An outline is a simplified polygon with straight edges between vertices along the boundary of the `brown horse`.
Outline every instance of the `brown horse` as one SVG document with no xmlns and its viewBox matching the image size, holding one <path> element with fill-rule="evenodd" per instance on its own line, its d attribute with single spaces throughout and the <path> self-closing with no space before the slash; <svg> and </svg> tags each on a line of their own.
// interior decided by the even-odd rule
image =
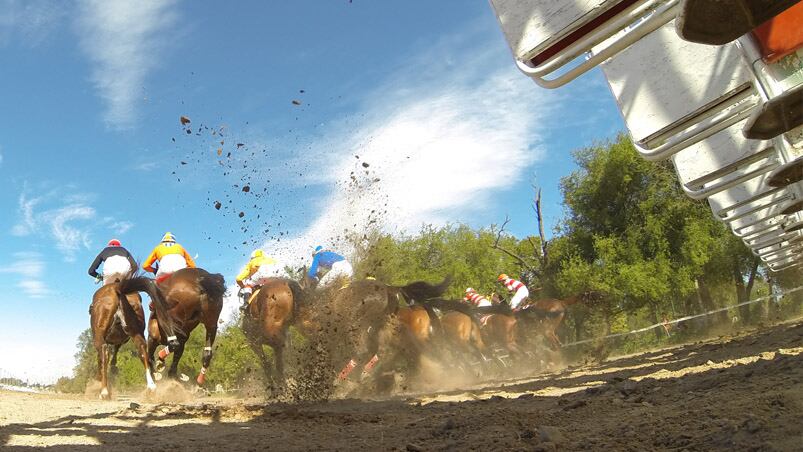
<svg viewBox="0 0 803 452">
<path fill-rule="evenodd" d="M 144 277 L 133 278 L 122 282 L 120 289 L 123 294 L 138 292 L 144 292 L 149 295 L 156 309 L 149 319 L 148 355 L 152 364 L 154 354 L 159 343 L 167 346 L 159 352 L 159 359 L 162 364 L 170 352 L 174 354 L 168 374 L 175 379 L 179 362 L 190 334 L 199 324 L 203 323 L 206 334 L 205 346 L 202 355 L 202 366 L 196 381 L 201 386 L 205 381 L 205 375 L 209 368 L 212 356 L 212 349 L 216 335 L 219 316 L 223 305 L 223 299 L 226 289 L 223 276 L 219 274 L 212 274 L 200 268 L 185 268 L 174 273 L 168 279 L 157 285 L 152 279 Z"/>
<path fill-rule="evenodd" d="M 483 336 L 488 345 L 500 347 L 515 355 L 521 355 L 522 351 L 519 347 L 517 340 L 518 333 L 517 328 L 518 323 L 516 319 L 512 314 L 496 313 L 484 314 L 480 319 Z"/>
<path fill-rule="evenodd" d="M 113 374 L 116 373 L 116 362 L 118 349 L 131 338 L 136 346 L 144 365 L 147 388 L 154 391 L 156 387 L 151 374 L 151 369 L 147 353 L 144 335 L 145 324 L 141 296 L 137 293 L 129 294 L 123 297 L 119 294 L 119 283 L 112 283 L 102 287 L 95 292 L 89 312 L 93 338 L 93 343 L 98 355 L 98 369 L 97 378 L 101 384 L 100 399 L 106 399 L 110 397 L 108 374 L 110 366 Z"/>
<path fill-rule="evenodd" d="M 483 362 L 487 360 L 484 354 L 486 346 L 482 336 L 479 322 L 476 316 L 476 308 L 456 300 L 432 299 L 425 302 L 430 307 L 440 309 L 443 313 L 439 321 L 441 326 L 443 339 L 455 350 L 464 354 L 477 356 Z"/>
<path fill-rule="evenodd" d="M 327 351 L 332 364 L 346 363 L 338 375 L 339 380 L 346 380 L 357 365 L 364 363 L 362 376 L 367 376 L 379 361 L 380 333 L 391 318 L 398 312 L 400 301 L 410 304 L 442 295 L 448 287 L 451 278 L 447 278 L 438 285 L 419 281 L 403 286 L 390 286 L 373 279 L 358 280 L 336 291 L 324 308 L 316 311 L 321 332 L 328 336 Z M 393 360 L 387 359 L 384 363 L 391 366 Z"/>
<path fill-rule="evenodd" d="M 294 324 L 303 331 L 308 332 L 312 331 L 312 324 L 309 318 L 309 311 L 303 291 L 298 283 L 290 279 L 277 277 L 268 279 L 259 289 L 249 306 L 243 318 L 243 329 L 250 346 L 259 359 L 265 373 L 267 383 L 273 390 L 284 385 L 284 359 L 283 354 L 287 339 L 287 333 L 290 326 Z M 274 350 L 274 365 L 269 362 L 263 349 L 262 345 L 268 345 Z"/>
<path fill-rule="evenodd" d="M 534 320 L 538 327 L 538 332 L 546 338 L 549 343 L 550 349 L 557 351 L 562 347 L 562 343 L 558 337 L 556 332 L 565 317 L 567 306 L 571 305 L 585 298 L 592 296 L 591 291 L 586 293 L 572 296 L 562 300 L 558 299 L 541 299 L 527 305 L 517 313 L 517 317 L 520 321 L 531 322 Z"/>
</svg>

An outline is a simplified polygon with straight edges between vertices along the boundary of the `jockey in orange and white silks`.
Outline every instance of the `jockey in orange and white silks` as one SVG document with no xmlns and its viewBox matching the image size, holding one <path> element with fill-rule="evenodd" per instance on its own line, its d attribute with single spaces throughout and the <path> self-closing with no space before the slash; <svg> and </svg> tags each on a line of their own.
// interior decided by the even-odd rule
<svg viewBox="0 0 803 452">
<path fill-rule="evenodd" d="M 89 268 L 88 273 L 91 276 L 99 279 L 101 276 L 97 271 L 101 264 L 103 265 L 103 272 L 102 274 L 104 286 L 111 283 L 120 281 L 137 269 L 137 264 L 129 252 L 121 245 L 120 241 L 116 239 L 112 239 L 108 243 L 107 247 L 102 250 L 97 256 Z"/>
<path fill-rule="evenodd" d="M 513 296 L 510 301 L 510 305 L 511 309 L 516 310 L 523 300 L 529 296 L 529 292 L 526 286 L 521 282 L 511 278 L 505 274 L 500 274 L 498 279 L 509 292 L 513 293 Z"/>
<path fill-rule="evenodd" d="M 143 262 L 142 267 L 145 271 L 155 273 L 157 282 L 163 281 L 173 273 L 186 267 L 193 268 L 197 266 L 192 258 L 181 245 L 177 243 L 172 233 L 167 232 L 163 237 L 159 245 L 157 245 L 145 261 Z M 158 261 L 158 270 L 152 266 Z"/>
<path fill-rule="evenodd" d="M 492 306 L 492 303 L 484 296 L 478 293 L 475 289 L 471 288 L 467 288 L 465 292 L 464 301 L 465 301 L 477 307 L 481 307 Z"/>
</svg>

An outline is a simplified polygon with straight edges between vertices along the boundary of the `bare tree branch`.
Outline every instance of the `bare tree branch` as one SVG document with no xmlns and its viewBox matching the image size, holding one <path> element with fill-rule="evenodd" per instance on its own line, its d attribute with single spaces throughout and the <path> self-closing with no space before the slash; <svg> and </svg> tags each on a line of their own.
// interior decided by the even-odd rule
<svg viewBox="0 0 803 452">
<path fill-rule="evenodd" d="M 541 242 L 541 267 L 546 268 L 548 261 L 548 243 L 545 237 L 541 207 L 541 189 L 534 186 L 532 187 L 537 190 L 537 193 L 534 202 L 534 207 L 536 214 Z"/>
<path fill-rule="evenodd" d="M 541 274 L 539 270 L 531 265 L 526 259 L 511 251 L 506 249 L 499 244 L 503 234 L 506 226 L 510 222 L 509 216 L 506 215 L 506 217 L 498 232 L 495 240 L 493 245 L 491 245 L 492 248 L 502 252 L 516 260 L 517 262 L 538 277 L 540 277 Z"/>
</svg>

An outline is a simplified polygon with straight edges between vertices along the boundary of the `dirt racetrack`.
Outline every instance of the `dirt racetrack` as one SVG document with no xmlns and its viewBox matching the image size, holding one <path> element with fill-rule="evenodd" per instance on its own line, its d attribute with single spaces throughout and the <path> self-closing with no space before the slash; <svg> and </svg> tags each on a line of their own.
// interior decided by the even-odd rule
<svg viewBox="0 0 803 452">
<path fill-rule="evenodd" d="M 751 333 L 610 360 L 601 365 L 577 367 L 528 379 L 489 384 L 467 390 L 377 401 L 342 400 L 325 403 L 298 405 L 204 398 L 178 404 L 121 401 L 109 402 L 57 395 L 40 395 L 0 392 L 0 446 L 23 449 L 47 446 L 87 450 L 110 446 L 117 450 L 406 450 L 799 450 L 803 448 L 803 324 L 799 321 Z"/>
</svg>

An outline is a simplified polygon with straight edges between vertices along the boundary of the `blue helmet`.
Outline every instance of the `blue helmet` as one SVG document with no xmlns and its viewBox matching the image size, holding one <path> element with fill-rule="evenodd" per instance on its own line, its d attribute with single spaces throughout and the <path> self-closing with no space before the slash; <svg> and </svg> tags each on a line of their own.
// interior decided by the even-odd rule
<svg viewBox="0 0 803 452">
<path fill-rule="evenodd" d="M 323 247 L 321 245 L 317 245 L 314 250 L 313 255 L 315 255 L 323 251 Z"/>
</svg>

